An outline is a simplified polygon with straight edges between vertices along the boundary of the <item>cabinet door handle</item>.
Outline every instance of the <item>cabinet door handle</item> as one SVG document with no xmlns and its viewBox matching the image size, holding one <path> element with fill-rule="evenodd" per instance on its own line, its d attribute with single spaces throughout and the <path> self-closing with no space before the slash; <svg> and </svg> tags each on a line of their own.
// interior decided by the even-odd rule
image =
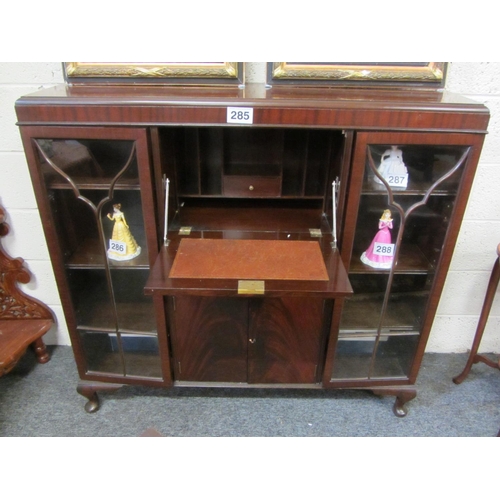
<svg viewBox="0 0 500 500">
<path fill-rule="evenodd" d="M 257 341 L 256 340 L 255 338 L 253 339 L 249 339 L 249 342 L 253 344 Z"/>
<path fill-rule="evenodd" d="M 250 191 L 253 191 L 254 190 L 254 186 L 252 185 L 250 185 L 249 188 Z"/>
</svg>

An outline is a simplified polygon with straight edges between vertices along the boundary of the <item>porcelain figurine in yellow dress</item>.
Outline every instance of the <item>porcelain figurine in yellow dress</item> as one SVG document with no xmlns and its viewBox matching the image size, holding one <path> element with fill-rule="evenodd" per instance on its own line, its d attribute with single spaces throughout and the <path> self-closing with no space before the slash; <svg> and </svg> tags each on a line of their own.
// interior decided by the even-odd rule
<svg viewBox="0 0 500 500">
<path fill-rule="evenodd" d="M 113 230 L 109 248 L 107 252 L 108 258 L 113 260 L 122 261 L 130 260 L 138 256 L 141 252 L 141 248 L 137 243 L 130 231 L 120 204 L 115 204 L 113 207 L 113 214 L 107 214 L 107 217 L 114 222 Z"/>
</svg>

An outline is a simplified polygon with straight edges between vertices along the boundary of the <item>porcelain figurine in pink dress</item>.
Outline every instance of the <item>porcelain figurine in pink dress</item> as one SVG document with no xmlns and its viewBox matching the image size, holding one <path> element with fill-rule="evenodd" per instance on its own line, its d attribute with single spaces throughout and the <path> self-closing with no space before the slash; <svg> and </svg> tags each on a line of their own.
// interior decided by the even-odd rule
<svg viewBox="0 0 500 500">
<path fill-rule="evenodd" d="M 386 252 L 392 255 L 385 255 L 375 251 L 378 243 L 379 248 L 379 252 L 381 247 L 389 250 L 392 240 L 390 229 L 393 229 L 391 214 L 390 210 L 385 210 L 382 215 L 379 221 L 379 230 L 373 239 L 369 247 L 361 256 L 361 261 L 365 264 L 375 268 L 384 269 L 388 269 L 392 267 L 393 259 L 392 252 Z"/>
</svg>

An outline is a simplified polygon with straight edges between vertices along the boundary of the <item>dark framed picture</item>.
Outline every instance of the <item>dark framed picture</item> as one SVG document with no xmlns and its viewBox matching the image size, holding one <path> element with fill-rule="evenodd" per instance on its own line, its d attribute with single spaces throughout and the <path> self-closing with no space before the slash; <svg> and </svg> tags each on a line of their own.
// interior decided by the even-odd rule
<svg viewBox="0 0 500 500">
<path fill-rule="evenodd" d="M 446 69 L 446 63 L 442 62 L 269 62 L 267 66 L 267 83 L 271 85 L 284 84 L 307 85 L 398 85 L 410 85 L 440 87 L 444 85 Z"/>
<path fill-rule="evenodd" d="M 239 85 L 244 83 L 244 65 L 240 62 L 64 62 L 63 67 L 66 82 L 70 84 L 79 84 L 88 83 L 92 84 L 107 83 L 130 84 L 154 84 L 211 85 Z"/>
</svg>

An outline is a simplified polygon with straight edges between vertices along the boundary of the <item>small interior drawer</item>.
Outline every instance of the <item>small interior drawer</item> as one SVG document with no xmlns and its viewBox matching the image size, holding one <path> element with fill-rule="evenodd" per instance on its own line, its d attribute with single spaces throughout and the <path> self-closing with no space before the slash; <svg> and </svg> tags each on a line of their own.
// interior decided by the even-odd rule
<svg viewBox="0 0 500 500">
<path fill-rule="evenodd" d="M 281 177 L 277 176 L 249 176 L 227 175 L 223 177 L 223 193 L 225 196 L 246 197 L 279 197 L 281 194 Z"/>
</svg>

